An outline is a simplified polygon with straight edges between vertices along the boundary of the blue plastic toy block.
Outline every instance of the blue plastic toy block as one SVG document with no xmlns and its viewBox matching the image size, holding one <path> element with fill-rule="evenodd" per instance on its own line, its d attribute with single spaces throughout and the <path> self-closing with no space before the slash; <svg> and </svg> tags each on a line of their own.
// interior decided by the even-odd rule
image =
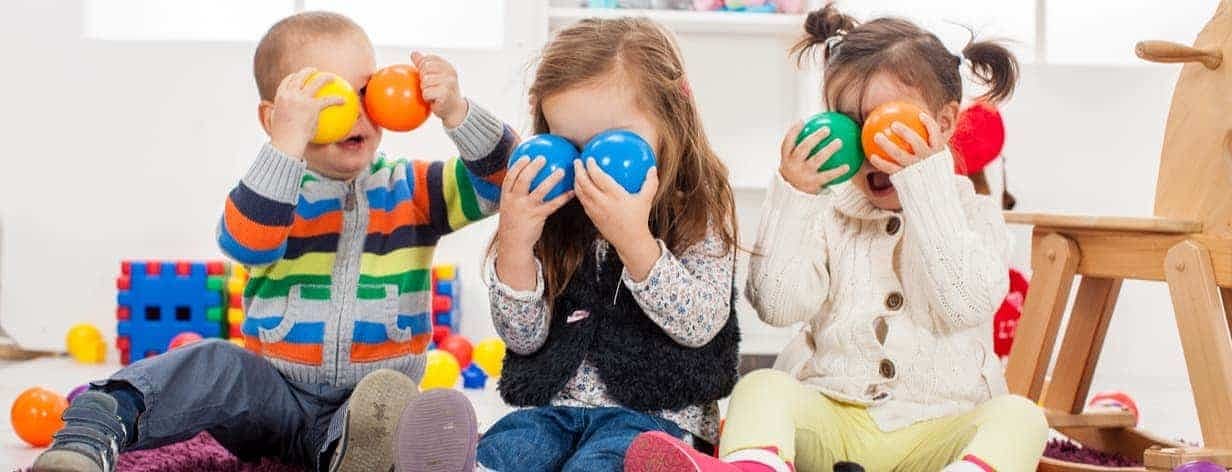
<svg viewBox="0 0 1232 472">
<path fill-rule="evenodd" d="M 461 315 L 460 308 L 460 282 L 457 277 L 457 272 L 455 267 L 450 271 L 454 275 L 449 279 L 434 278 L 432 290 L 435 296 L 443 296 L 451 299 L 451 306 L 449 310 L 433 312 L 433 319 L 434 325 L 450 327 L 454 332 L 458 332 L 460 328 Z"/>
<path fill-rule="evenodd" d="M 433 325 L 448 326 L 455 331 L 457 331 L 457 328 L 453 322 L 453 320 L 451 312 L 442 313 L 434 314 L 433 321 Z"/>
<path fill-rule="evenodd" d="M 124 341 L 118 341 L 125 365 L 164 352 L 172 338 L 181 332 L 194 332 L 204 337 L 223 337 L 221 316 L 226 291 L 218 280 L 211 280 L 206 263 L 132 261 L 125 263 L 118 283 L 117 303 L 127 319 L 117 320 L 117 336 Z M 157 274 L 149 270 L 153 266 L 158 268 Z"/>
</svg>

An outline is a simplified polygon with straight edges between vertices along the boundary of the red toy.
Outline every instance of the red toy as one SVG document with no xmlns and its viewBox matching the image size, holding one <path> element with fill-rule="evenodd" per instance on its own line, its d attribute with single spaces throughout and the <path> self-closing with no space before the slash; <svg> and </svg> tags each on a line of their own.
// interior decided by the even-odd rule
<svg viewBox="0 0 1232 472">
<path fill-rule="evenodd" d="M 978 172 L 1001 154 L 1006 138 L 1004 122 L 1000 113 L 994 105 L 983 101 L 976 101 L 959 113 L 949 145 L 954 155 L 955 169 L 958 174 L 965 175 Z"/>
<path fill-rule="evenodd" d="M 1114 408 L 1129 411 L 1137 422 L 1139 418 L 1139 410 L 1134 400 L 1127 393 L 1119 391 L 1103 391 L 1095 394 L 1088 403 L 1088 407 L 1095 407 Z"/>
<path fill-rule="evenodd" d="M 995 315 L 993 327 L 994 351 L 1001 358 L 1007 357 L 1010 353 L 1018 321 L 1021 316 L 1022 307 L 1028 287 L 1028 281 L 1022 273 L 1011 268 L 1009 272 L 1010 284 L 1009 292 Z"/>
<path fill-rule="evenodd" d="M 35 447 L 44 447 L 52 443 L 52 435 L 61 429 L 65 425 L 60 417 L 68 405 L 67 399 L 55 392 L 41 387 L 33 387 L 20 394 L 14 402 L 11 409 L 11 423 L 16 434 L 24 441 Z"/>
<path fill-rule="evenodd" d="M 454 334 L 446 337 L 440 342 L 437 343 L 437 348 L 449 352 L 454 355 L 460 366 L 464 370 L 472 361 L 473 348 L 472 344 L 464 337 L 460 335 Z"/>
<path fill-rule="evenodd" d="M 452 331 L 449 326 L 438 325 L 434 325 L 433 328 L 432 342 L 436 344 L 439 347 L 444 339 L 451 335 Z"/>
<path fill-rule="evenodd" d="M 192 344 L 203 340 L 202 336 L 194 332 L 182 332 L 173 337 L 170 342 L 167 349 L 168 352 L 172 350 Z"/>
<path fill-rule="evenodd" d="M 385 67 L 376 72 L 370 79 L 365 88 L 364 105 L 369 116 L 375 124 L 393 131 L 407 131 L 417 128 L 428 118 L 431 108 L 421 95 L 419 71 L 413 66 L 402 64 Z"/>
</svg>

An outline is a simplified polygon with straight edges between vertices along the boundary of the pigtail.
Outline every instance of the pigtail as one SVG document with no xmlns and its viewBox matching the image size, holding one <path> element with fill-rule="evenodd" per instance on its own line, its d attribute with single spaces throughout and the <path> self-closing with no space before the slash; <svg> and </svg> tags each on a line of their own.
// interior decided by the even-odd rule
<svg viewBox="0 0 1232 472">
<path fill-rule="evenodd" d="M 1014 55 L 1002 44 L 992 41 L 972 41 L 963 49 L 962 54 L 970 64 L 971 73 L 989 89 L 980 99 L 996 104 L 1010 97 L 1019 77 L 1019 65 Z"/>
<path fill-rule="evenodd" d="M 834 4 L 830 2 L 820 9 L 809 13 L 804 22 L 805 35 L 790 49 L 790 53 L 796 56 L 797 64 L 801 65 L 806 58 L 811 58 L 815 56 L 817 47 L 822 47 L 823 60 L 828 60 L 837 47 L 837 43 L 831 40 L 842 36 L 856 27 L 857 23 L 854 18 L 838 11 Z"/>
</svg>

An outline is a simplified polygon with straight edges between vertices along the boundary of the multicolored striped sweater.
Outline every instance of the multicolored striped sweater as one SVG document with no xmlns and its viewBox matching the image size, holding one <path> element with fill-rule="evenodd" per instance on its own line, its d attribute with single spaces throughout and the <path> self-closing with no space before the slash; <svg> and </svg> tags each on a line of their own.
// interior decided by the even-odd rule
<svg viewBox="0 0 1232 472">
<path fill-rule="evenodd" d="M 434 249 L 439 237 L 496 212 L 508 156 L 517 139 L 510 128 L 472 102 L 467 118 L 458 128 L 446 131 L 460 149 L 460 158 L 438 161 L 389 160 L 379 155 L 368 172 L 348 182 L 329 179 L 307 169 L 303 161 L 287 156 L 268 144 L 262 149 L 251 169 L 229 194 L 218 232 L 219 247 L 228 255 L 251 269 L 244 295 L 246 314 L 243 331 L 247 348 L 269 359 L 287 378 L 295 381 L 347 387 L 355 385 L 365 374 L 380 368 L 398 369 L 417 381 L 423 376 L 426 349 L 432 334 L 430 272 Z"/>
</svg>

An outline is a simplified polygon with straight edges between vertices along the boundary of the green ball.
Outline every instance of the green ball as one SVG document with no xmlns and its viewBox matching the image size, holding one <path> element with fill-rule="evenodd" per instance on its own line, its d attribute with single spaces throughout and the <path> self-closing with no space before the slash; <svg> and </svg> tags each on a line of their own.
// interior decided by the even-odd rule
<svg viewBox="0 0 1232 472">
<path fill-rule="evenodd" d="M 813 116 L 806 123 L 796 139 L 797 145 L 813 133 L 824 127 L 829 127 L 830 134 L 813 148 L 810 152 L 810 156 L 814 155 L 832 141 L 840 138 L 842 142 L 840 149 L 819 167 L 818 173 L 847 165 L 849 170 L 831 182 L 829 186 L 850 180 L 858 171 L 864 159 L 860 136 L 860 127 L 852 119 L 841 113 L 835 112 L 824 112 Z"/>
</svg>

